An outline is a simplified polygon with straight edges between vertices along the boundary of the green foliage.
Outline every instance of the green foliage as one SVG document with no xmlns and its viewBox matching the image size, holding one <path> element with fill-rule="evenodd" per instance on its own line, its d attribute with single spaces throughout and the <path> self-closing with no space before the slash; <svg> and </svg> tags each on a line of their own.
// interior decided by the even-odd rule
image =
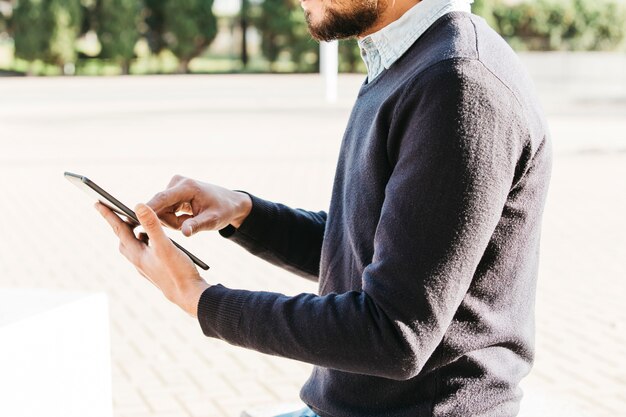
<svg viewBox="0 0 626 417">
<path fill-rule="evenodd" d="M 10 24 L 15 46 L 15 57 L 30 61 L 34 61 L 38 59 L 42 59 L 49 54 L 50 40 L 50 35 L 54 28 L 54 21 L 48 10 L 47 2 L 44 0 L 20 0 L 14 9 Z"/>
<path fill-rule="evenodd" d="M 77 55 L 75 47 L 76 41 L 79 35 L 82 24 L 82 10 L 80 0 L 49 0 L 45 2 L 49 8 L 48 12 L 50 13 L 53 20 L 53 29 L 50 44 L 49 54 L 46 58 L 46 62 L 57 65 L 62 67 L 66 64 L 71 64 L 75 63 Z"/>
<path fill-rule="evenodd" d="M 497 23 L 496 27 L 499 31 L 515 48 L 525 50 L 568 50 L 572 51 L 595 50 L 613 50 L 619 47 L 626 36 L 626 8 L 623 3 L 613 0 L 536 0 L 523 2 L 515 5 L 507 5 L 500 1 L 494 8 L 494 16 Z"/>
<path fill-rule="evenodd" d="M 309 35 L 303 12 L 298 3 L 293 0 L 264 0 L 261 4 L 251 10 L 251 22 L 258 30 L 261 36 L 261 51 L 263 55 L 269 62 L 270 70 L 275 70 L 277 61 L 282 57 L 292 61 L 297 71 L 315 71 L 319 66 L 319 44 Z"/>
<path fill-rule="evenodd" d="M 117 61 L 121 64 L 124 73 L 128 73 L 130 60 L 134 57 L 134 48 L 140 36 L 137 19 L 141 10 L 141 5 L 140 0 L 99 0 L 96 7 L 97 31 L 98 37 L 101 47 L 100 57 Z"/>
<path fill-rule="evenodd" d="M 261 51 L 270 64 L 270 70 L 274 65 L 281 55 L 289 58 L 295 65 L 297 71 L 315 71 L 319 69 L 319 43 L 310 36 L 302 9 L 295 0 L 264 0 L 253 12 L 252 22 L 261 34 Z M 363 70 L 359 49 L 356 40 L 343 40 L 339 42 L 340 66 L 341 70 L 352 72 Z"/>
<path fill-rule="evenodd" d="M 259 31 L 261 38 L 261 50 L 263 54 L 269 62 L 271 67 L 278 60 L 279 56 L 282 51 L 287 51 L 292 37 L 292 32 L 296 26 L 296 22 L 292 20 L 292 13 L 295 9 L 294 4 L 291 0 L 264 0 L 260 5 L 258 12 L 252 18 L 252 22 Z"/>
<path fill-rule="evenodd" d="M 15 0 L 16 5 L 11 22 L 11 30 L 16 46 L 16 57 L 31 62 L 39 60 L 62 67 L 76 61 L 76 43 L 78 36 L 94 29 L 97 33 L 101 48 L 99 57 L 121 64 L 124 72 L 128 72 L 129 62 L 134 56 L 134 48 L 141 35 L 145 36 L 152 52 L 159 53 L 165 49 L 170 50 L 180 61 L 179 71 L 187 72 L 189 61 L 204 51 L 217 34 L 217 22 L 212 12 L 213 0 Z M 145 16 L 145 22 L 138 21 L 141 16 Z"/>
<path fill-rule="evenodd" d="M 203 52 L 210 44 L 217 34 L 217 22 L 212 10 L 213 0 L 170 0 L 165 3 L 163 8 L 164 24 L 164 31 L 163 38 L 167 46 L 181 62 L 178 72 L 187 72 L 189 61 Z"/>
<path fill-rule="evenodd" d="M 39 60 L 62 67 L 66 64 L 73 64 L 76 60 L 75 42 L 80 32 L 82 10 L 79 0 L 18 0 L 11 21 L 12 34 L 15 42 L 15 53 L 16 57 L 31 61 Z"/>
<path fill-rule="evenodd" d="M 160 53 L 166 46 L 165 41 L 163 36 L 165 32 L 165 22 L 164 9 L 165 5 L 168 0 L 144 0 L 145 8 L 144 12 L 147 29 L 145 36 L 151 51 L 156 54 Z"/>
<path fill-rule="evenodd" d="M 360 49 L 356 40 L 354 39 L 347 40 L 343 40 L 339 41 L 339 46 L 340 70 L 353 73 L 365 70 L 363 62 L 360 53 Z"/>
<path fill-rule="evenodd" d="M 319 71 L 319 43 L 310 36 L 303 13 L 299 6 L 291 10 L 290 17 L 290 21 L 293 25 L 291 30 L 287 37 L 288 41 L 288 49 L 292 61 L 296 64 L 298 71 Z"/>
<path fill-rule="evenodd" d="M 78 37 L 92 31 L 97 33 L 101 48 L 99 56 L 103 61 L 91 60 L 90 66 L 107 65 L 107 72 L 119 64 L 127 73 L 138 40 L 144 37 L 157 60 L 169 58 L 167 72 L 174 67 L 177 58 L 179 63 L 178 71 L 186 73 L 190 61 L 204 52 L 216 36 L 218 24 L 212 12 L 213 0 L 0 0 L 0 34 L 7 31 L 14 41 L 15 56 L 20 59 L 19 67 L 48 73 L 71 68 L 76 61 L 76 42 Z M 483 17 L 515 48 L 521 50 L 615 50 L 626 45 L 626 3 L 622 0 L 523 0 L 519 3 L 508 0 L 474 0 L 473 12 Z M 254 0 L 242 13 L 259 32 L 261 37 L 261 52 L 266 60 L 252 57 L 252 61 L 259 70 L 268 62 L 271 70 L 315 71 L 319 66 L 319 44 L 309 35 L 303 13 L 297 0 Z M 364 70 L 356 40 L 346 40 L 339 43 L 340 70 L 354 72 Z M 98 45 L 85 36 L 79 50 L 91 57 L 98 53 Z M 238 63 L 231 64 L 227 68 L 241 68 Z M 151 71 L 152 64 L 142 71 Z"/>
<path fill-rule="evenodd" d="M 11 3 L 4 1 L 0 0 L 0 34 L 5 33 L 7 32 L 8 28 L 8 23 L 9 17 L 12 12 L 12 8 Z"/>
<path fill-rule="evenodd" d="M 494 14 L 494 9 L 495 5 L 498 0 L 474 0 L 472 7 L 472 12 L 477 15 L 482 16 L 491 27 L 495 27 L 497 23 L 496 22 Z"/>
<path fill-rule="evenodd" d="M 217 34 L 217 21 L 212 11 L 213 0 L 144 0 L 145 8 L 144 12 L 147 29 L 145 36 L 151 51 L 157 54 L 168 48 L 180 61 L 178 72 L 188 72 L 189 61 L 203 52 L 210 44 Z"/>
</svg>

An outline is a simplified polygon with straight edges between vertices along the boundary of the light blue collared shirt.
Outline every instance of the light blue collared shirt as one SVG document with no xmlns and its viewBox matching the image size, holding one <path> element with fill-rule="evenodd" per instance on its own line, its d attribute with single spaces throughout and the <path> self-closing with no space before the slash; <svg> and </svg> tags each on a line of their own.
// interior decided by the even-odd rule
<svg viewBox="0 0 626 417">
<path fill-rule="evenodd" d="M 410 47 L 434 22 L 447 13 L 454 11 L 471 12 L 471 4 L 474 0 L 422 0 L 406 12 L 400 18 L 374 33 L 358 40 L 359 47 L 368 72 L 368 82 L 372 81 L 406 52 Z"/>
</svg>

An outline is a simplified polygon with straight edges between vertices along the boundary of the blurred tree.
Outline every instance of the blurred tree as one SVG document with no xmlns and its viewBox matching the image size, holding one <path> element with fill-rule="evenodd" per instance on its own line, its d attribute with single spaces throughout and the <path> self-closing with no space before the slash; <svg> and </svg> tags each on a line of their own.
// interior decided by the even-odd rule
<svg viewBox="0 0 626 417">
<path fill-rule="evenodd" d="M 623 43 L 626 38 L 626 3 L 612 0 L 597 0 L 593 1 L 585 0 L 574 0 L 576 11 L 576 17 L 574 25 L 579 32 L 572 41 L 569 49 L 576 50 L 613 50 Z"/>
<path fill-rule="evenodd" d="M 290 53 L 292 61 L 296 64 L 298 70 L 306 72 L 313 71 L 319 71 L 319 47 L 319 43 L 310 36 L 304 15 L 300 7 L 293 7 L 290 12 L 291 29 L 287 37 L 289 46 L 285 49 Z"/>
<path fill-rule="evenodd" d="M 166 46 L 164 37 L 165 29 L 165 20 L 164 11 L 167 0 L 144 0 L 145 9 L 144 12 L 147 29 L 145 35 L 147 42 L 152 53 L 157 54 L 161 52 Z"/>
<path fill-rule="evenodd" d="M 178 73 L 185 73 L 189 71 L 189 62 L 204 51 L 216 37 L 217 31 L 217 23 L 216 18 L 212 11 L 213 0 L 168 0 L 163 7 L 164 25 L 163 38 L 167 46 L 179 60 Z"/>
<path fill-rule="evenodd" d="M 52 35 L 50 38 L 49 50 L 44 60 L 49 63 L 59 66 L 64 74 L 73 74 L 77 56 L 76 47 L 76 41 L 80 34 L 82 25 L 82 14 L 83 10 L 79 0 L 49 0 L 45 2 L 47 8 L 46 13 L 49 13 L 53 21 L 53 26 Z"/>
<path fill-rule="evenodd" d="M 348 39 L 339 41 L 340 69 L 342 71 L 353 73 L 358 72 L 362 63 L 362 59 L 360 53 L 360 49 L 356 40 L 354 39 Z"/>
<path fill-rule="evenodd" d="M 298 71 L 307 71 L 316 70 L 319 66 L 319 44 L 309 35 L 302 10 L 294 0 L 264 0 L 260 5 L 257 12 L 253 18 L 253 23 L 260 33 L 261 37 L 261 52 L 269 62 L 270 72 L 275 70 L 275 64 L 282 53 L 288 54 Z"/>
<path fill-rule="evenodd" d="M 54 29 L 54 21 L 53 17 L 49 12 L 48 2 L 41 0 L 19 0 L 14 8 L 10 24 L 11 33 L 14 39 L 15 51 L 15 56 L 30 63 L 28 73 L 32 75 L 32 65 L 35 60 L 44 60 L 49 55 L 50 43 L 50 35 Z"/>
<path fill-rule="evenodd" d="M 94 25 L 94 21 L 96 20 L 95 12 L 97 0 L 80 0 L 81 8 L 81 12 L 82 18 L 80 30 L 80 37 L 91 31 Z"/>
<path fill-rule="evenodd" d="M 269 62 L 270 71 L 274 71 L 274 64 L 278 59 L 280 52 L 288 48 L 294 23 L 291 18 L 291 12 L 294 8 L 291 0 L 264 0 L 260 6 L 260 11 L 254 20 L 254 24 L 260 32 L 261 38 L 261 52 Z"/>
<path fill-rule="evenodd" d="M 497 29 L 502 35 L 514 48 L 522 50 L 613 50 L 621 45 L 626 37 L 626 8 L 623 3 L 613 0 L 539 0 L 527 1 L 512 5 L 499 1 L 494 8 L 494 13 Z"/>
<path fill-rule="evenodd" d="M 12 15 L 13 7 L 12 3 L 6 0 L 0 0 L 0 34 L 8 32 L 8 21 L 11 15 Z"/>
<path fill-rule="evenodd" d="M 241 60 L 243 68 L 245 69 L 248 63 L 248 54 L 247 35 L 249 20 L 249 0 L 241 0 L 240 17 L 240 28 L 242 37 L 241 40 Z"/>
<path fill-rule="evenodd" d="M 99 57 L 114 60 L 121 65 L 123 74 L 129 74 L 131 60 L 135 56 L 134 49 L 136 44 L 140 37 L 137 20 L 142 7 L 140 0 L 98 0 L 95 13 L 98 38 L 102 48 Z"/>
</svg>

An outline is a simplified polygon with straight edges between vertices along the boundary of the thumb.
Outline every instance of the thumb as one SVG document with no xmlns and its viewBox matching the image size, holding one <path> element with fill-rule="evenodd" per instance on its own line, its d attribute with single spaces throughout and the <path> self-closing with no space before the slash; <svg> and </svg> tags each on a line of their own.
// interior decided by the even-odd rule
<svg viewBox="0 0 626 417">
<path fill-rule="evenodd" d="M 162 228 L 159 218 L 151 208 L 144 204 L 138 204 L 135 208 L 135 212 L 140 223 L 143 228 L 152 242 L 157 245 L 161 245 L 169 241 L 169 240 Z"/>
<path fill-rule="evenodd" d="M 202 230 L 211 230 L 214 226 L 216 220 L 216 216 L 212 213 L 206 211 L 184 221 L 181 226 L 181 230 L 183 234 L 188 237 Z"/>
<path fill-rule="evenodd" d="M 189 237 L 198 232 L 199 230 L 198 222 L 195 218 L 191 218 L 186 220 L 182 223 L 181 230 L 184 236 Z"/>
</svg>

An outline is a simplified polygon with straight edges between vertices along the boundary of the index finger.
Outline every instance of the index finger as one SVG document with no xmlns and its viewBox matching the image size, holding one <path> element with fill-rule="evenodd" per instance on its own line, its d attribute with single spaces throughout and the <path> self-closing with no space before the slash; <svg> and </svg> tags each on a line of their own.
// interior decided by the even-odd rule
<svg viewBox="0 0 626 417">
<path fill-rule="evenodd" d="M 133 249 L 134 250 L 139 250 L 143 249 L 141 246 L 141 242 L 137 240 L 129 224 L 123 221 L 120 217 L 107 207 L 101 203 L 97 202 L 94 206 L 102 216 L 109 224 L 113 230 L 113 231 L 123 245 Z"/>
<path fill-rule="evenodd" d="M 155 213 L 159 214 L 166 209 L 172 207 L 176 207 L 185 202 L 190 202 L 193 197 L 193 192 L 189 187 L 185 187 L 179 184 L 178 186 L 172 187 L 158 193 L 150 200 L 146 203 Z"/>
</svg>

